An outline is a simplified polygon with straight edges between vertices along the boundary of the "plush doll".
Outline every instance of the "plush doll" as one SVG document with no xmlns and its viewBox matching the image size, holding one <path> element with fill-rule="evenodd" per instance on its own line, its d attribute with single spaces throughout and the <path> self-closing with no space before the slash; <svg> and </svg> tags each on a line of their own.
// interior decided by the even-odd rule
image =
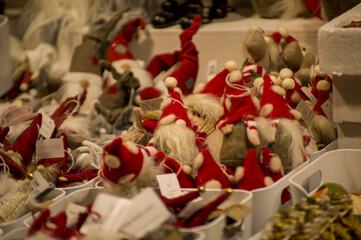
<svg viewBox="0 0 361 240">
<path fill-rule="evenodd" d="M 173 158 L 183 164 L 190 164 L 193 162 L 198 150 L 196 143 L 196 135 L 193 129 L 191 120 L 192 116 L 187 113 L 179 92 L 173 91 L 170 96 L 170 97 L 163 101 L 160 108 L 163 111 L 150 143 L 152 143 L 157 150 L 165 153 L 165 156 Z"/>
<path fill-rule="evenodd" d="M 107 189 L 114 194 L 123 195 L 132 195 L 140 188 L 152 186 L 153 187 L 157 187 L 156 175 L 163 172 L 154 162 L 154 157 L 157 151 L 152 147 L 145 147 L 139 148 L 134 143 L 127 141 L 123 141 L 122 137 L 117 137 L 109 144 L 104 148 L 99 175 L 104 182 Z"/>
<path fill-rule="evenodd" d="M 116 69 L 109 62 L 105 60 L 101 60 L 100 63 L 101 68 L 105 70 L 106 69 L 110 71 L 116 82 L 112 84 L 105 88 L 95 103 L 94 108 L 95 106 L 96 111 L 103 115 L 110 124 L 114 124 L 117 119 L 126 108 L 129 104 L 131 106 L 134 100 L 134 93 L 139 86 L 139 82 L 132 72 L 127 70 L 122 73 L 118 73 Z M 129 106 L 128 110 L 131 112 L 132 109 Z"/>
<path fill-rule="evenodd" d="M 165 173 L 175 173 L 176 175 L 181 188 L 195 188 L 196 186 L 196 182 L 194 178 L 192 176 L 192 168 L 188 165 L 185 164 L 183 165 L 178 161 L 172 158 L 168 157 L 163 160 L 159 165 L 162 166 Z"/>
</svg>

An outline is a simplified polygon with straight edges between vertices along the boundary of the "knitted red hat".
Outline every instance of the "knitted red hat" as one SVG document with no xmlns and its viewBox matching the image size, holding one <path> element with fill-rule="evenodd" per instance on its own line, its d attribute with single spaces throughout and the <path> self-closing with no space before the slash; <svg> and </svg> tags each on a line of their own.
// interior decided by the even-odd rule
<svg viewBox="0 0 361 240">
<path fill-rule="evenodd" d="M 46 167 L 50 166 L 54 164 L 59 164 L 59 168 L 64 171 L 67 169 L 67 155 L 66 151 L 68 150 L 68 142 L 67 137 L 65 133 L 61 133 L 61 137 L 63 142 L 64 151 L 64 155 L 63 157 L 55 158 L 40 159 L 38 162 L 38 165 L 42 165 Z"/>
<path fill-rule="evenodd" d="M 316 74 L 315 79 L 312 86 L 311 92 L 317 99 L 318 97 L 318 87 L 317 87 L 319 82 L 322 80 L 323 80 L 327 81 L 330 85 L 330 89 L 327 91 L 331 91 L 332 93 L 332 81 L 333 81 L 331 77 L 327 74 L 323 74 L 325 75 L 317 75 Z"/>
<path fill-rule="evenodd" d="M 129 49 L 128 43 L 132 41 L 134 33 L 136 32 L 138 28 L 144 29 L 145 27 L 145 23 L 143 19 L 141 18 L 135 18 L 124 27 L 123 28 L 120 33 L 117 34 L 112 40 L 110 44 L 107 52 L 106 59 L 107 61 L 112 62 L 122 59 L 134 59 L 133 55 L 132 54 Z"/>
<path fill-rule="evenodd" d="M 263 94 L 261 98 L 260 105 L 260 114 L 265 117 L 272 119 L 284 118 L 295 119 L 295 116 L 298 120 L 300 114 L 297 110 L 290 110 L 284 97 L 285 95 L 285 91 L 282 87 L 275 85 L 271 79 L 268 74 L 265 74 L 263 78 L 264 79 Z"/>
<path fill-rule="evenodd" d="M 167 125 L 173 123 L 181 124 L 182 120 L 186 126 L 191 129 L 192 129 L 192 125 L 189 119 L 188 114 L 185 108 L 184 107 L 183 102 L 179 93 L 175 91 L 171 93 L 170 98 L 166 99 L 161 105 L 161 110 L 163 110 L 163 112 L 160 118 L 158 126 Z"/>
<path fill-rule="evenodd" d="M 33 120 L 29 126 L 17 137 L 13 144 L 8 150 L 13 150 L 14 152 L 18 152 L 22 157 L 22 163 L 24 167 L 28 166 L 28 165 L 31 161 L 33 154 L 35 151 L 36 147 L 36 143 L 42 123 L 42 114 L 39 113 Z"/>
<path fill-rule="evenodd" d="M 201 153 L 198 154 L 194 161 L 194 169 L 198 170 L 196 179 L 197 183 L 197 187 L 203 186 L 207 188 L 218 188 L 222 189 L 227 188 L 232 188 L 232 184 L 229 179 L 226 173 L 214 159 L 208 150 L 204 149 Z"/>
<path fill-rule="evenodd" d="M 224 120 L 220 127 L 222 127 L 227 124 L 234 123 L 238 122 L 242 120 L 248 115 L 255 117 L 259 117 L 258 111 L 255 106 L 253 102 L 252 98 L 250 94 L 250 90 L 244 83 L 242 79 L 242 73 L 238 70 L 233 70 L 226 78 L 226 86 L 224 95 L 225 99 L 223 102 L 224 115 L 217 122 Z"/>
<path fill-rule="evenodd" d="M 191 26 L 183 31 L 180 36 L 181 44 L 181 52 L 178 59 L 180 66 L 173 71 L 169 76 L 164 79 L 165 84 L 171 93 L 173 88 L 177 87 L 181 90 L 183 95 L 187 95 L 192 93 L 197 77 L 199 64 L 198 61 L 198 52 L 195 45 L 192 41 L 192 37 L 198 30 L 201 24 L 201 19 L 200 15 L 196 15 L 193 21 Z"/>
<path fill-rule="evenodd" d="M 163 168 L 166 173 L 175 173 L 179 182 L 181 188 L 195 188 L 196 184 L 195 185 L 195 181 L 191 175 L 190 175 L 192 171 L 188 165 L 188 169 L 186 165 L 182 166 L 179 162 L 172 158 L 168 157 L 169 158 L 166 158 L 162 164 Z"/>
<path fill-rule="evenodd" d="M 100 175 L 105 178 L 112 182 L 120 185 L 124 183 L 129 181 L 133 182 L 137 178 L 141 171 L 143 166 L 143 153 L 134 143 L 128 142 L 123 143 L 123 139 L 120 137 L 114 139 L 111 143 L 104 148 L 103 155 L 103 159 L 104 167 L 100 171 Z"/>
<path fill-rule="evenodd" d="M 238 184 L 237 188 L 250 191 L 255 189 L 262 188 L 266 186 L 264 173 L 263 172 L 259 163 L 257 159 L 257 154 L 255 149 L 249 149 L 245 157 L 242 168 L 241 166 L 236 169 L 236 173 L 235 176 L 237 181 L 240 177 L 241 179 Z"/>
</svg>

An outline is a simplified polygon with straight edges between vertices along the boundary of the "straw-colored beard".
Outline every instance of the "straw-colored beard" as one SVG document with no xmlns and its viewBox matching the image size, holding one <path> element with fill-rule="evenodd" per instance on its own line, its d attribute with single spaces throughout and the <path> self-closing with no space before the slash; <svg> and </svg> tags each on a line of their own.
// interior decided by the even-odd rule
<svg viewBox="0 0 361 240">
<path fill-rule="evenodd" d="M 316 115 L 313 119 L 309 128 L 313 138 L 317 143 L 322 143 L 322 145 L 326 146 L 337 138 L 336 134 L 336 130 L 333 126 L 330 120 L 329 120 L 325 117 L 321 115 Z"/>
<path fill-rule="evenodd" d="M 192 163 L 194 159 L 198 152 L 198 149 L 195 142 L 195 134 L 192 130 L 185 126 L 181 126 L 174 123 L 168 125 L 162 126 L 157 129 L 154 135 L 155 142 L 155 148 L 159 151 L 163 151 L 167 157 L 170 157 L 183 163 Z"/>
</svg>

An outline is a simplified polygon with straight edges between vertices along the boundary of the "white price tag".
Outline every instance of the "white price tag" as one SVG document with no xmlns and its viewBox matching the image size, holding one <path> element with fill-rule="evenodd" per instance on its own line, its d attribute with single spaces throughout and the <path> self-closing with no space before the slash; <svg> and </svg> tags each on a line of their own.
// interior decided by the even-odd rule
<svg viewBox="0 0 361 240">
<path fill-rule="evenodd" d="M 91 165 L 97 169 L 101 168 L 100 167 L 101 156 L 100 155 L 93 147 L 90 147 L 91 161 Z"/>
<path fill-rule="evenodd" d="M 170 68 L 166 71 L 163 71 L 158 74 L 153 80 L 154 83 L 156 84 L 161 81 L 162 81 L 168 76 L 177 68 L 180 66 L 180 62 L 178 62 L 175 64 Z"/>
<path fill-rule="evenodd" d="M 42 122 L 41 127 L 39 131 L 40 134 L 46 139 L 50 139 L 55 128 L 55 124 L 53 120 L 47 114 L 43 113 L 41 113 L 42 115 Z"/>
<path fill-rule="evenodd" d="M 321 106 L 321 107 L 327 118 L 331 121 L 333 121 L 333 105 L 329 98 L 328 100 L 325 101 Z"/>
<path fill-rule="evenodd" d="M 296 108 L 300 113 L 301 111 L 302 116 L 302 120 L 304 121 L 307 126 L 310 126 L 313 118 L 315 117 L 315 113 L 312 110 L 305 102 L 306 101 L 301 100 L 298 104 Z"/>
<path fill-rule="evenodd" d="M 171 214 L 166 207 L 152 188 L 147 188 L 132 199 L 132 204 L 127 210 L 122 217 L 119 216 L 117 224 L 120 232 L 124 232 L 130 235 L 135 237 L 136 239 L 140 239 L 145 236 L 148 232 L 153 231 L 160 227 L 164 222 L 168 220 Z"/>
<path fill-rule="evenodd" d="M 208 62 L 207 69 L 207 77 L 211 75 L 216 73 L 217 71 L 218 64 L 218 60 L 216 58 L 215 60 L 211 60 Z"/>
<path fill-rule="evenodd" d="M 34 177 L 31 181 L 31 191 L 33 195 L 33 197 L 36 197 L 44 191 L 49 188 L 49 184 L 48 182 L 39 171 L 32 172 Z"/>
<path fill-rule="evenodd" d="M 161 195 L 168 198 L 173 198 L 180 195 L 181 193 L 181 191 L 179 183 L 177 177 L 175 173 L 171 173 L 169 174 L 161 174 L 156 176 L 160 189 Z"/>
<path fill-rule="evenodd" d="M 69 203 L 69 204 L 66 210 L 67 221 L 66 225 L 68 226 L 66 227 L 73 227 L 77 222 L 78 218 L 81 213 L 85 213 L 87 210 L 87 208 L 83 206 L 72 203 Z"/>
<path fill-rule="evenodd" d="M 62 138 L 52 138 L 54 139 L 38 140 L 36 143 L 36 157 L 37 161 L 42 159 L 53 158 L 61 158 L 65 156 L 64 147 Z"/>
<path fill-rule="evenodd" d="M 312 103 L 316 104 L 317 100 L 317 99 L 311 92 L 308 87 L 303 86 L 302 88 L 301 86 L 301 89 L 305 95 L 309 98 Z"/>
</svg>

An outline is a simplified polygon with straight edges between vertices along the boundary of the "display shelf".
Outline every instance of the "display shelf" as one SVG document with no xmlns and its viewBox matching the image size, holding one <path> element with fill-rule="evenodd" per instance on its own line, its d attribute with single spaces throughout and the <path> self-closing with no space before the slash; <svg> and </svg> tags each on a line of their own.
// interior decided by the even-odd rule
<svg viewBox="0 0 361 240">
<path fill-rule="evenodd" d="M 290 34 L 301 42 L 306 42 L 312 51 L 318 52 L 317 39 L 317 34 L 319 29 L 325 22 L 315 17 L 305 19 L 301 18 L 289 19 L 264 19 L 255 14 L 248 16 L 242 15 L 237 12 L 230 12 L 226 18 L 213 20 L 210 24 L 203 24 L 193 38 L 195 44 L 199 52 L 199 68 L 197 82 L 205 82 L 209 72 L 207 69 L 210 61 L 217 61 L 217 65 L 212 67 L 218 70 L 223 69 L 225 63 L 230 60 L 235 60 L 240 66 L 246 58 L 244 46 L 245 39 L 251 26 L 258 26 L 266 30 L 276 31 L 279 26 L 287 28 Z M 171 52 L 180 49 L 179 35 L 182 31 L 180 25 L 174 25 L 170 27 L 161 29 L 154 28 L 149 23 L 144 31 L 139 31 L 138 39 L 130 44 L 130 48 L 136 58 L 142 60 L 147 64 L 152 57 L 156 54 Z M 241 10 L 245 13 L 252 13 L 252 9 L 246 9 Z"/>
</svg>

